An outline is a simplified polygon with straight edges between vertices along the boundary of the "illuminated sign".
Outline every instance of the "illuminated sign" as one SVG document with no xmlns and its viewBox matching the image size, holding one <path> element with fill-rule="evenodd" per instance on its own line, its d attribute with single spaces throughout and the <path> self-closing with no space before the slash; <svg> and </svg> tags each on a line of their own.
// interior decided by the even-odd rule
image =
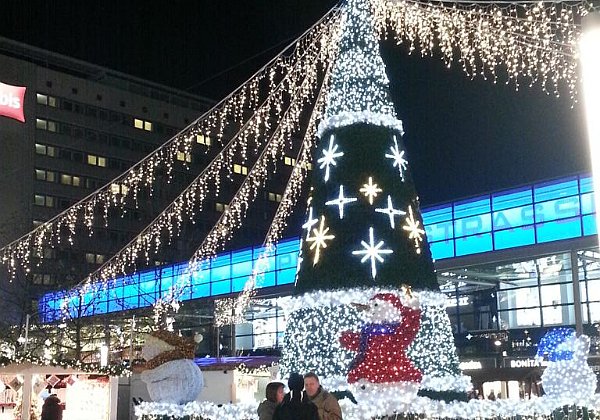
<svg viewBox="0 0 600 420">
<path fill-rule="evenodd" d="M 21 122 L 25 122 L 24 113 L 23 111 L 24 97 L 26 89 L 25 87 L 14 86 L 2 83 L 0 83 L 0 116 L 3 116 L 17 120 Z"/>
<path fill-rule="evenodd" d="M 505 360 L 505 367 L 516 368 L 540 367 L 544 367 L 548 366 L 548 361 L 543 360 L 535 358 L 526 358 L 522 359 L 511 359 Z"/>
<path fill-rule="evenodd" d="M 471 361 L 460 362 L 458 367 L 462 370 L 479 370 L 483 368 L 482 363 L 479 361 L 475 361 L 471 360 Z"/>
</svg>

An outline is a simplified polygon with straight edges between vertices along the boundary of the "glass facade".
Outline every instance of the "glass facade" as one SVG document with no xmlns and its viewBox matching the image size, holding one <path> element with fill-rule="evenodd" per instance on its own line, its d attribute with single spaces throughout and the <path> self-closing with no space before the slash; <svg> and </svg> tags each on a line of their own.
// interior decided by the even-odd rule
<svg viewBox="0 0 600 420">
<path fill-rule="evenodd" d="M 435 260 L 546 242 L 592 235 L 596 233 L 591 182 L 588 177 L 573 177 L 552 182 L 502 192 L 424 210 L 423 215 Z M 488 338 L 508 340 L 507 331 L 525 331 L 526 339 L 532 340 L 528 331 L 561 325 L 575 325 L 575 293 L 571 251 L 527 259 L 467 267 L 438 274 L 442 290 L 448 297 L 448 311 L 456 337 L 475 336 L 484 337 L 488 352 L 498 351 Z M 264 248 L 254 247 L 221 254 L 194 273 L 188 273 L 186 263 L 167 266 L 121 278 L 107 288 L 96 285 L 69 304 L 71 317 L 89 316 L 149 307 L 175 284 L 185 284 L 182 300 L 222 297 L 241 292 Z M 246 313 L 246 322 L 221 331 L 219 341 L 228 343 L 229 351 L 245 352 L 282 346 L 286 320 L 283 312 L 288 296 L 256 300 Z M 595 250 L 577 251 L 579 288 L 583 324 L 600 323 L 600 254 Z M 274 252 L 266 260 L 266 273 L 257 280 L 257 289 L 293 284 L 298 260 L 299 238 L 279 241 Z M 65 292 L 45 294 L 39 303 L 40 314 L 45 323 L 60 320 Z"/>
</svg>

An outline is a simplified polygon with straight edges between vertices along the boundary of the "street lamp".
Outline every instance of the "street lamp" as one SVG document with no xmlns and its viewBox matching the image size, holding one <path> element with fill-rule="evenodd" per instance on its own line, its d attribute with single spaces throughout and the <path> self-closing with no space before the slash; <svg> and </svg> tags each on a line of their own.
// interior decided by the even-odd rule
<svg viewBox="0 0 600 420">
<path fill-rule="evenodd" d="M 580 58 L 584 100 L 590 147 L 590 151 L 594 184 L 594 191 L 596 215 L 596 222 L 597 230 L 600 230 L 600 12 L 596 11 L 588 14 L 582 20 L 582 33 L 580 41 Z"/>
</svg>

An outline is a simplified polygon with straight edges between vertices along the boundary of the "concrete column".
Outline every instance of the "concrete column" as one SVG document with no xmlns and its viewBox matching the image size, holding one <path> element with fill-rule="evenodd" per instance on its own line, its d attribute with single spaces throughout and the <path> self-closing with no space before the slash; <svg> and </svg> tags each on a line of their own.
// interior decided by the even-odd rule
<svg viewBox="0 0 600 420">
<path fill-rule="evenodd" d="M 574 309 L 576 328 L 576 333 L 579 337 L 583 332 L 582 308 L 581 299 L 579 280 L 578 255 L 576 250 L 571 250 L 571 260 L 572 280 L 574 300 Z"/>
<path fill-rule="evenodd" d="M 32 391 L 32 373 L 24 373 L 24 379 L 22 395 L 22 411 L 21 420 L 30 420 L 31 401 Z"/>
</svg>

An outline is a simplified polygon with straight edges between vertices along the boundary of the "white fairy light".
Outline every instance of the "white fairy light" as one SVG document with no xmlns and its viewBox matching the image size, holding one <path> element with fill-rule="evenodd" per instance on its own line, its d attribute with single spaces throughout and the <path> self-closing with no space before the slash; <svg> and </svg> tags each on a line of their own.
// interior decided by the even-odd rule
<svg viewBox="0 0 600 420">
<path fill-rule="evenodd" d="M 362 189 L 361 187 L 359 191 L 363 193 L 364 196 L 368 198 L 370 204 L 372 205 L 373 204 L 373 200 L 376 196 L 377 198 L 378 193 L 382 192 L 382 189 L 378 187 L 378 184 L 373 184 L 373 182 L 372 177 L 369 177 L 367 183 L 363 184 Z"/>
<path fill-rule="evenodd" d="M 313 217 L 313 208 L 311 205 L 309 208 L 309 213 L 307 221 L 301 227 L 307 231 L 307 233 L 306 237 L 308 238 L 308 237 L 313 226 L 317 224 L 319 220 Z"/>
<path fill-rule="evenodd" d="M 313 265 L 317 264 L 319 260 L 321 248 L 325 249 L 327 245 L 326 241 L 332 240 L 336 237 L 332 234 L 328 234 L 330 228 L 325 226 L 325 217 L 321 215 L 319 228 L 313 228 L 313 236 L 307 237 L 306 242 L 311 243 L 310 250 L 315 250 L 315 255 L 313 261 Z"/>
<path fill-rule="evenodd" d="M 344 206 L 349 203 L 357 201 L 357 197 L 344 197 L 344 189 L 343 185 L 340 185 L 339 193 L 338 198 L 334 199 L 335 200 L 330 200 L 325 203 L 327 205 L 333 205 L 338 206 L 340 219 L 344 219 Z"/>
<path fill-rule="evenodd" d="M 379 241 L 375 246 L 373 230 L 373 227 L 369 227 L 369 243 L 367 243 L 363 240 L 361 243 L 364 249 L 352 251 L 352 255 L 364 255 L 360 262 L 363 263 L 370 258 L 371 268 L 371 274 L 373 279 L 375 279 L 377 273 L 376 266 L 376 260 L 383 264 L 384 260 L 381 254 L 392 254 L 394 250 L 388 249 L 380 249 L 384 245 L 384 241 Z"/>
<path fill-rule="evenodd" d="M 344 155 L 344 153 L 340 151 L 340 152 L 337 151 L 339 146 L 336 143 L 334 146 L 334 135 L 331 134 L 328 149 L 322 149 L 323 156 L 316 161 L 320 164 L 319 168 L 321 169 L 325 168 L 325 173 L 324 180 L 326 183 L 329 179 L 330 171 L 330 166 L 336 166 L 337 164 L 335 159 Z"/>
<path fill-rule="evenodd" d="M 420 254 L 421 252 L 420 242 L 422 242 L 425 234 L 425 232 L 421 225 L 420 221 L 414 217 L 412 206 L 408 206 L 409 214 L 405 220 L 405 225 L 402 226 L 403 230 L 407 231 L 409 234 L 409 239 L 414 240 L 415 249 L 417 254 Z"/>
<path fill-rule="evenodd" d="M 395 209 L 392 204 L 392 199 L 390 195 L 388 195 L 387 202 L 387 207 L 383 208 L 376 208 L 375 211 L 381 213 L 385 214 L 389 216 L 390 224 L 391 228 L 395 230 L 395 221 L 394 216 L 402 216 L 407 214 L 403 211 L 398 209 Z"/>
<path fill-rule="evenodd" d="M 393 160 L 393 167 L 398 167 L 399 173 L 402 181 L 404 181 L 404 172 L 407 168 L 408 162 L 404 157 L 405 151 L 400 150 L 397 142 L 396 135 L 393 135 L 394 145 L 390 147 L 391 153 L 386 153 L 385 157 Z"/>
</svg>

